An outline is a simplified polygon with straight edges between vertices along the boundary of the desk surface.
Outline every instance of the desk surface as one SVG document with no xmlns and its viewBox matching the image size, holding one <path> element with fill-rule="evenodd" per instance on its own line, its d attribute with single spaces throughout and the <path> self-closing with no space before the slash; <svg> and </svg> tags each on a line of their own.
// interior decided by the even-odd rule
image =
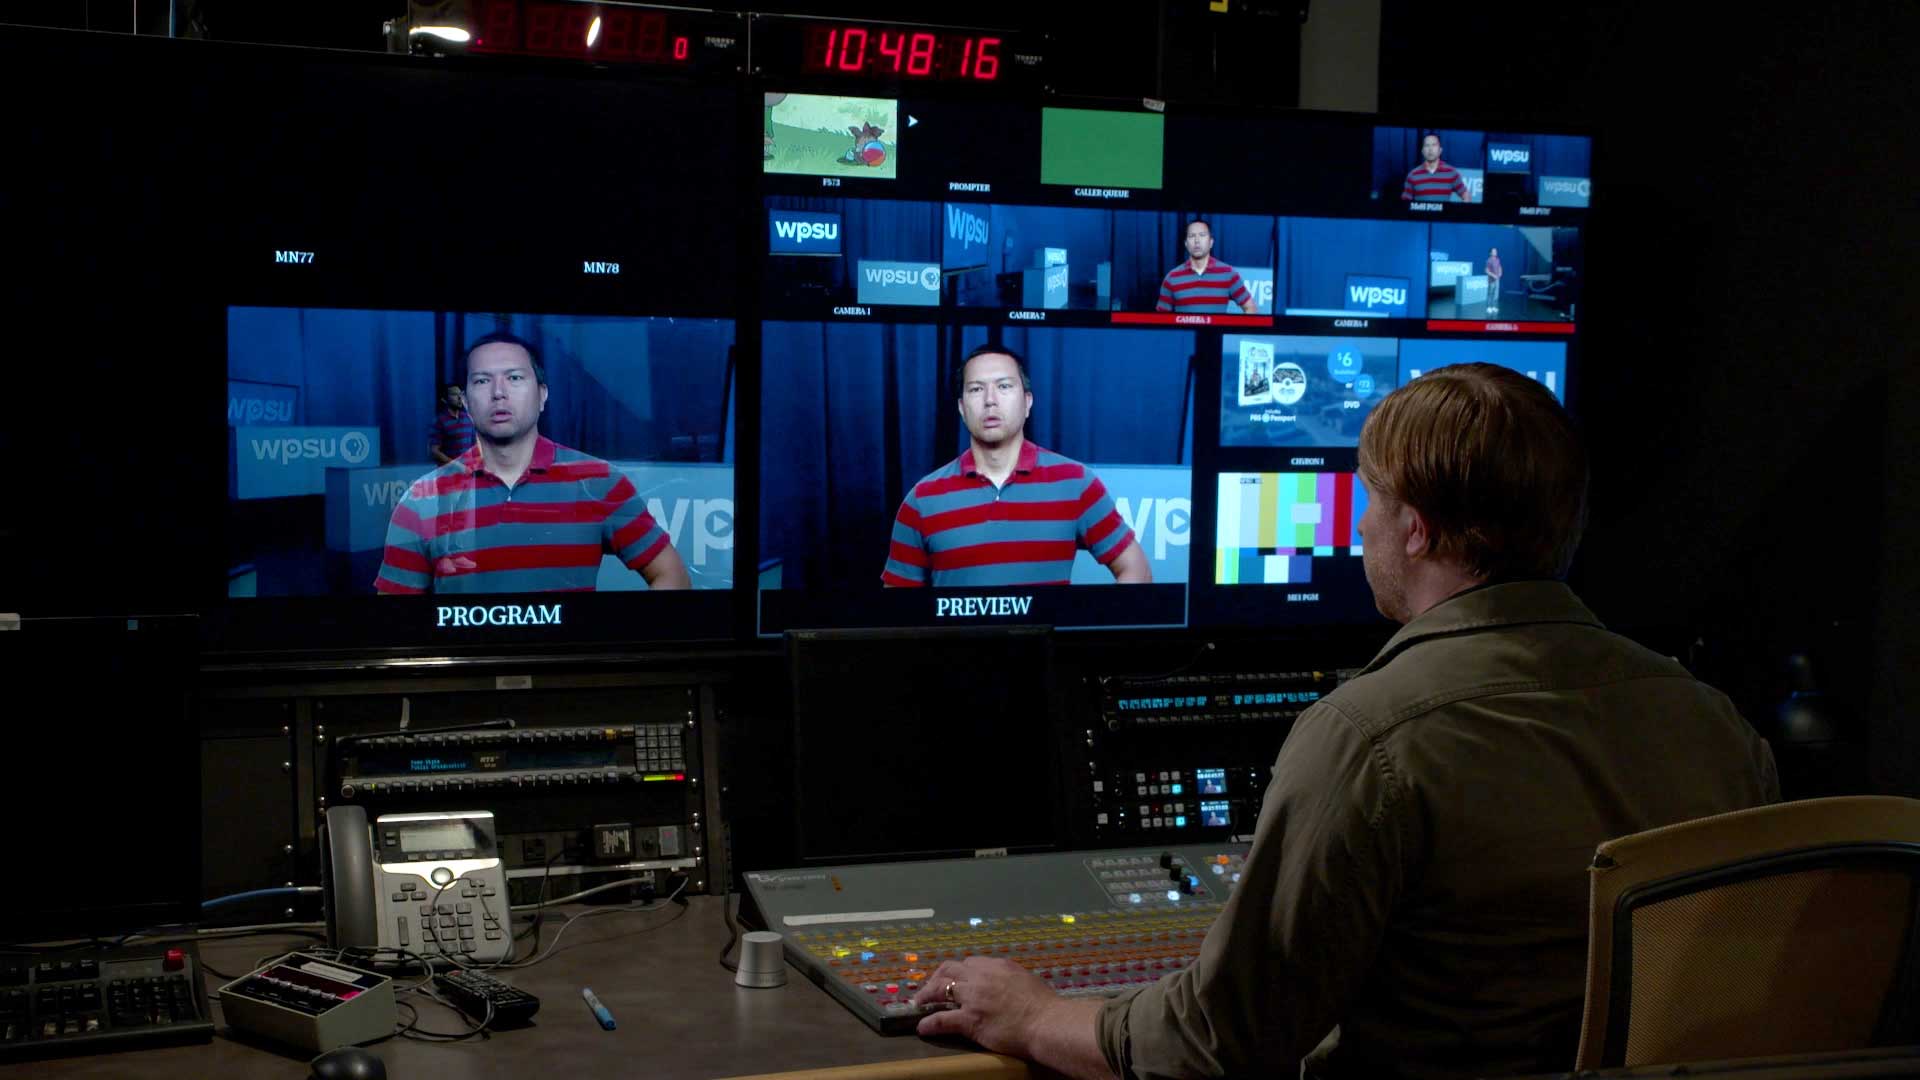
<svg viewBox="0 0 1920 1080">
<path fill-rule="evenodd" d="M 605 1076 L 618 1072 L 657 1078 L 702 1078 L 946 1056 L 968 1052 L 910 1037 L 881 1037 L 791 967 L 786 986 L 761 990 L 738 988 L 716 959 L 728 935 L 717 898 L 693 897 L 685 910 L 673 904 L 650 913 L 608 913 L 581 920 L 568 929 L 552 957 L 532 967 L 502 973 L 503 979 L 541 998 L 541 1009 L 530 1026 L 456 1043 L 434 1044 L 396 1037 L 372 1048 L 386 1063 L 390 1080 Z M 0 1066 L 0 1077 L 86 1078 L 238 1076 L 298 1080 L 309 1075 L 304 1056 L 233 1040 L 222 1025 L 211 1045 L 171 1047 Z M 296 936 L 260 936 L 202 942 L 202 959 L 223 972 L 242 974 L 264 957 L 315 943 Z M 466 1026 L 461 1015 L 415 995 L 406 996 L 420 1006 L 420 1026 L 439 1032 L 460 1031 Z M 617 1031 L 602 1031 L 579 996 L 582 986 L 590 986 L 618 1021 Z M 560 920 L 550 916 L 541 937 L 551 944 Z M 209 991 L 224 982 L 209 975 Z M 561 915 L 592 909 L 570 906 Z"/>
</svg>

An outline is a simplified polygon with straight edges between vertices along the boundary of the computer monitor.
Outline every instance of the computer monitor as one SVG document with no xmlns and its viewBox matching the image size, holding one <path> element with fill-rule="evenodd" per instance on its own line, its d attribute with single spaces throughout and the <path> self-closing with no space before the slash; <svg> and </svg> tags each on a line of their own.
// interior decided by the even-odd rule
<svg viewBox="0 0 1920 1080">
<path fill-rule="evenodd" d="M 8 297 L 14 346 L 70 395 L 32 409 L 22 440 L 61 468 L 61 482 L 42 486 L 22 527 L 0 535 L 0 557 L 44 570 L 0 589 L 0 609 L 43 615 L 159 610 L 200 612 L 209 650 L 257 664 L 316 654 L 459 655 L 497 648 L 569 651 L 619 644 L 731 637 L 738 234 L 732 198 L 743 157 L 724 136 L 698 154 L 666 153 L 691 131 L 718 131 L 737 119 L 735 82 L 691 74 L 656 80 L 553 59 L 522 66 L 11 29 L 0 35 L 0 88 L 41 103 L 17 119 L 20 138 L 42 149 L 0 179 L 0 200 L 37 208 L 9 237 L 11 255 L 33 283 Z M 479 387 L 469 353 L 486 340 L 527 362 Z M 176 104 L 180 122 L 157 124 L 124 108 L 127 94 Z"/>
<path fill-rule="evenodd" d="M 1052 706 L 1052 634 L 1046 627 L 899 631 L 798 631 L 787 635 L 793 702 L 796 854 L 804 863 L 839 863 L 887 859 L 953 857 L 1051 849 L 1065 836 L 1062 760 Z"/>
<path fill-rule="evenodd" d="M 190 709 L 197 669 L 197 629 L 191 616 L 90 618 L 27 618 L 13 630 L 0 630 L 0 683 L 8 694 L 10 779 L 0 786 L 0 821 L 8 822 L 9 856 L 15 871 L 0 898 L 0 944 L 116 936 L 157 926 L 197 922 L 201 897 L 202 793 L 199 734 Z"/>
<path fill-rule="evenodd" d="M 759 285 L 755 630 L 768 637 L 799 628 L 1038 624 L 1062 632 L 1355 627 L 1376 622 L 1358 526 L 1368 495 L 1356 476 L 1358 433 L 1382 398 L 1440 365 L 1483 360 L 1531 374 L 1564 400 L 1574 367 L 1591 142 L 1587 136 L 1382 126 L 1373 119 L 1174 106 L 1150 118 L 1109 102 L 1052 106 L 1005 96 L 970 100 L 909 83 L 855 97 L 807 81 L 767 87 L 764 165 L 755 188 L 769 241 Z M 1023 359 L 1021 435 L 1100 483 L 1043 496 L 1024 480 L 1049 469 L 1051 457 L 1009 477 L 978 466 L 1007 430 L 974 432 L 957 379 L 976 348 L 991 344 Z M 1277 147 L 1315 170 L 1246 167 Z M 1143 133 L 1122 150 L 1104 145 L 1121 129 Z M 1130 555 L 1109 562 L 1111 534 Z"/>
</svg>

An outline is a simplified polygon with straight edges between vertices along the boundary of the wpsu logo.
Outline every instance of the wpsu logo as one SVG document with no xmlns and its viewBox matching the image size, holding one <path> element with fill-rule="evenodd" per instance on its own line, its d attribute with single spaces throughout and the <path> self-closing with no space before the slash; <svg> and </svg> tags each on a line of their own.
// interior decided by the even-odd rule
<svg viewBox="0 0 1920 1080">
<path fill-rule="evenodd" d="M 865 277 L 867 282 L 881 287 L 918 285 L 927 290 L 937 292 L 940 286 L 940 267 L 930 265 L 917 270 L 888 267 L 865 267 Z"/>
<path fill-rule="evenodd" d="M 233 426 L 253 426 L 265 424 L 292 424 L 294 419 L 294 402 L 290 400 L 272 400 L 260 398 L 229 397 L 229 424 Z"/>
<path fill-rule="evenodd" d="M 1350 303 L 1369 309 L 1377 307 L 1401 307 L 1407 304 L 1409 290 L 1405 287 L 1364 286 L 1355 284 L 1348 287 Z"/>
<path fill-rule="evenodd" d="M 1136 506 L 1128 496 L 1115 498 L 1116 509 L 1132 530 L 1144 550 L 1150 547 L 1156 562 L 1166 560 L 1169 546 L 1186 547 L 1191 543 L 1191 502 L 1189 498 L 1177 497 L 1156 499 L 1150 496 L 1141 498 Z"/>
<path fill-rule="evenodd" d="M 670 511 L 665 501 L 657 497 L 646 499 L 649 512 L 668 534 L 670 543 L 684 556 L 689 556 L 693 565 L 702 568 L 707 566 L 711 551 L 731 551 L 734 545 L 734 504 L 731 498 L 698 499 L 680 498 L 673 499 Z"/>
<path fill-rule="evenodd" d="M 254 460 L 290 464 L 303 460 L 338 460 L 350 465 L 358 465 L 365 461 L 371 453 L 371 442 L 367 435 L 358 431 L 350 431 L 338 437 L 272 438 L 265 439 L 255 438 L 250 440 Z"/>
<path fill-rule="evenodd" d="M 406 480 L 392 480 L 383 482 L 363 483 L 363 493 L 368 507 L 397 505 L 406 495 L 411 486 L 411 482 Z"/>
<path fill-rule="evenodd" d="M 1271 311 L 1274 293 L 1274 281 L 1268 277 L 1258 279 L 1248 279 L 1243 282 L 1248 289 L 1253 301 L 1254 309 L 1258 311 Z"/>
<path fill-rule="evenodd" d="M 1530 160 L 1530 152 L 1528 148 L 1522 147 L 1496 147 L 1489 150 L 1489 160 L 1492 164 L 1506 166 L 1523 166 L 1528 164 Z"/>
<path fill-rule="evenodd" d="M 773 229 L 776 237 L 797 243 L 804 243 L 808 241 L 838 241 L 840 225 L 836 222 L 808 221 L 778 219 L 773 222 Z"/>
<path fill-rule="evenodd" d="M 1590 179 L 1559 178 L 1541 178 L 1541 190 L 1543 194 L 1556 195 L 1573 195 L 1584 199 L 1590 197 Z"/>
<path fill-rule="evenodd" d="M 988 226 L 985 220 L 955 204 L 948 204 L 946 208 L 946 218 L 948 238 L 961 241 L 963 249 L 975 246 L 985 246 L 989 236 Z"/>
</svg>

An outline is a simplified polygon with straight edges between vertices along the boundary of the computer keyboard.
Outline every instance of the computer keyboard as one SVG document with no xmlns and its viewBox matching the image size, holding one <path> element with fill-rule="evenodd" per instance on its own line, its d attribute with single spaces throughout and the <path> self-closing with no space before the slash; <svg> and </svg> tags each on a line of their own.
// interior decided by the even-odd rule
<svg viewBox="0 0 1920 1080">
<path fill-rule="evenodd" d="M 0 1061 L 79 1054 L 156 1045 L 211 1041 L 213 1030 L 194 946 L 158 946 L 79 950 L 68 953 L 0 956 Z"/>
</svg>

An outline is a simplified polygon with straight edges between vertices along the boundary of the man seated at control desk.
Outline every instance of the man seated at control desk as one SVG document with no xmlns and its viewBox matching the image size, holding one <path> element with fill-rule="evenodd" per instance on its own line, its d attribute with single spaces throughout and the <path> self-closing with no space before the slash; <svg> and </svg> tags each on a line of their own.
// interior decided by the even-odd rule
<svg viewBox="0 0 1920 1080">
<path fill-rule="evenodd" d="M 1772 753 L 1722 694 L 1693 679 L 1679 664 L 1610 633 L 1562 582 L 1586 518 L 1587 458 L 1570 419 L 1546 388 L 1506 368 L 1474 364 L 1438 369 L 1388 395 L 1370 415 L 1359 439 L 1359 472 L 1371 500 L 1360 522 L 1365 573 L 1380 612 L 1403 625 L 1361 674 L 1302 714 L 1278 755 L 1243 874 L 1191 967 L 1106 1002 L 1063 999 L 1011 961 L 976 957 L 940 965 L 915 1000 L 952 1006 L 922 1019 L 920 1033 L 963 1035 L 989 1049 L 1029 1058 L 1076 1077 L 1292 1076 L 1331 1077 L 1463 1077 L 1564 1070 L 1573 1064 L 1583 1001 L 1588 919 L 1587 866 L 1599 842 L 1659 826 L 1779 800 Z"/>
</svg>

